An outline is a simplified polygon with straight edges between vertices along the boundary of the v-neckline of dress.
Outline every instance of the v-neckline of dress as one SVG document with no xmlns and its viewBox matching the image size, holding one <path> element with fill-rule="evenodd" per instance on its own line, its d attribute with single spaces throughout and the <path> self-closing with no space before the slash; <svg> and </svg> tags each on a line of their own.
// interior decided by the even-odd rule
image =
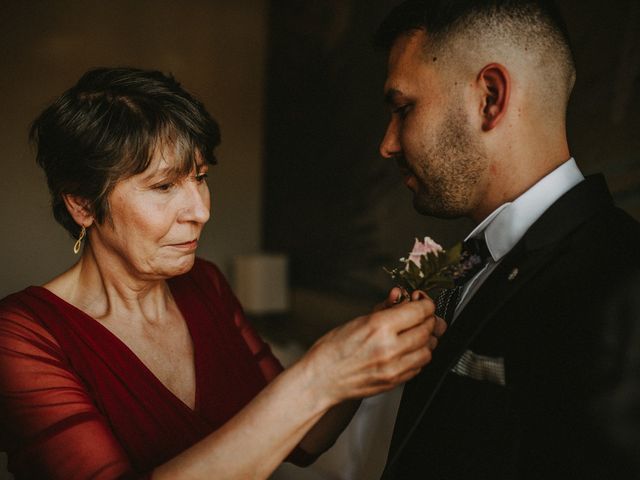
<svg viewBox="0 0 640 480">
<path fill-rule="evenodd" d="M 135 353 L 126 343 L 99 321 L 81 309 L 60 297 L 43 286 L 30 286 L 28 289 L 40 296 L 44 295 L 58 303 L 62 304 L 65 308 L 70 309 L 89 321 L 105 335 L 115 342 L 121 351 L 129 357 L 146 375 L 149 379 L 164 391 L 178 404 L 192 414 L 199 414 L 199 395 L 201 383 L 200 381 L 201 377 L 198 359 L 200 351 L 198 347 L 198 337 L 193 330 L 193 326 L 185 312 L 187 311 L 183 304 L 184 299 L 179 299 L 175 294 L 172 279 L 168 279 L 167 283 L 176 304 L 187 326 L 188 331 L 191 338 L 193 353 L 193 363 L 195 380 L 194 407 L 192 408 L 181 399 L 158 378 L 155 374 Z"/>
</svg>

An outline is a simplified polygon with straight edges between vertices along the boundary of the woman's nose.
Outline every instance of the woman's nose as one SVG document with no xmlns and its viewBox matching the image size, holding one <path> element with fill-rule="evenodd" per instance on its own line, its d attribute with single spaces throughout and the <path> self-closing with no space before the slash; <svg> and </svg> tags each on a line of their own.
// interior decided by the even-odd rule
<svg viewBox="0 0 640 480">
<path fill-rule="evenodd" d="M 185 205 L 183 217 L 184 221 L 191 221 L 203 224 L 209 220 L 210 216 L 210 193 L 207 185 L 194 182 L 187 182 Z"/>
</svg>

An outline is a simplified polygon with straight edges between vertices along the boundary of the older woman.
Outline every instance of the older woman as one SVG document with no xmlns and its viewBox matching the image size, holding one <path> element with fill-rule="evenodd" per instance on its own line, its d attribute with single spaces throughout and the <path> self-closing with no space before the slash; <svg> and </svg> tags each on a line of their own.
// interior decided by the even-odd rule
<svg viewBox="0 0 640 480">
<path fill-rule="evenodd" d="M 384 391 L 412 377 L 427 361 L 444 326 L 434 318 L 431 300 L 402 303 L 354 320 L 322 338 L 300 361 L 284 372 L 266 345 L 246 321 L 239 304 L 216 266 L 194 256 L 203 226 L 209 218 L 210 201 L 206 178 L 219 138 L 218 126 L 199 102 L 181 88 L 177 82 L 161 73 L 131 69 L 98 69 L 88 72 L 35 120 L 31 134 L 37 146 L 37 159 L 47 175 L 55 219 L 75 237 L 74 252 L 82 252 L 76 265 L 42 286 L 33 286 L 4 299 L 0 305 L 0 448 L 9 451 L 10 470 L 19 478 L 56 479 L 88 478 L 221 479 L 266 478 L 285 457 L 302 464 L 331 445 L 358 405 L 350 400 Z"/>
</svg>

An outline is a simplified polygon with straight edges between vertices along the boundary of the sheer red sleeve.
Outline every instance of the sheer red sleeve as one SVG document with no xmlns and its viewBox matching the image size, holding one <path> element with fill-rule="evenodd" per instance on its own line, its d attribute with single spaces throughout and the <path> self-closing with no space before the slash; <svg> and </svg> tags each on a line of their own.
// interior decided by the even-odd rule
<svg viewBox="0 0 640 480">
<path fill-rule="evenodd" d="M 207 271 L 209 276 L 209 280 L 214 286 L 222 297 L 228 299 L 233 309 L 234 321 L 242 336 L 252 353 L 259 366 L 262 373 L 268 383 L 283 371 L 283 367 L 277 358 L 273 354 L 268 344 L 262 340 L 258 333 L 247 320 L 241 306 L 223 276 L 215 266 L 207 262 L 208 266 Z M 296 447 L 285 460 L 299 466 L 308 466 L 317 459 L 317 455 L 309 454 L 300 447 Z"/>
<path fill-rule="evenodd" d="M 216 266 L 208 262 L 206 262 L 208 268 L 204 269 L 207 273 L 209 282 L 214 286 L 220 296 L 228 302 L 233 312 L 234 322 L 251 352 L 267 382 L 273 380 L 277 375 L 283 371 L 283 367 L 278 360 L 273 354 L 268 344 L 264 342 L 257 332 L 247 320 L 240 304 L 227 283 L 223 275 L 219 271 Z"/>
<path fill-rule="evenodd" d="M 9 452 L 9 467 L 17 479 L 95 479 L 150 478 L 150 475 L 138 475 L 133 472 L 126 455 L 114 437 L 104 418 L 97 410 L 90 398 L 85 386 L 69 367 L 67 359 L 56 341 L 45 328 L 24 309 L 5 301 L 0 307 L 0 449 Z"/>
</svg>

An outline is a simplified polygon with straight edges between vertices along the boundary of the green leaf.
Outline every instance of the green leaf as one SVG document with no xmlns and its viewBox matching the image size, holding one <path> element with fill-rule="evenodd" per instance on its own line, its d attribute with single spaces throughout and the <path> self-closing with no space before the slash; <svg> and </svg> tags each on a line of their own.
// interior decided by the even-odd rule
<svg viewBox="0 0 640 480">
<path fill-rule="evenodd" d="M 420 272 L 420 269 L 413 262 L 409 262 L 408 265 L 409 266 L 408 271 L 412 277 L 418 277 Z"/>
<path fill-rule="evenodd" d="M 434 262 L 434 254 L 429 254 L 421 256 L 421 268 L 427 278 L 432 275 L 437 271 L 436 265 Z"/>
<path fill-rule="evenodd" d="M 446 263 L 448 265 L 456 264 L 460 262 L 462 251 L 462 244 L 461 242 L 448 249 L 445 253 Z"/>
<path fill-rule="evenodd" d="M 439 254 L 431 253 L 420 256 L 419 265 L 407 260 L 401 260 L 399 267 L 391 269 L 383 268 L 397 284 L 405 289 L 410 293 L 417 289 L 423 290 L 430 295 L 435 291 L 454 287 L 455 283 L 450 276 L 451 271 L 450 267 L 459 264 L 462 253 L 462 243 L 459 243 Z"/>
<path fill-rule="evenodd" d="M 439 256 L 436 254 L 432 253 L 427 255 L 427 258 L 429 262 L 430 270 L 430 275 L 438 271 L 439 269 Z"/>
</svg>

